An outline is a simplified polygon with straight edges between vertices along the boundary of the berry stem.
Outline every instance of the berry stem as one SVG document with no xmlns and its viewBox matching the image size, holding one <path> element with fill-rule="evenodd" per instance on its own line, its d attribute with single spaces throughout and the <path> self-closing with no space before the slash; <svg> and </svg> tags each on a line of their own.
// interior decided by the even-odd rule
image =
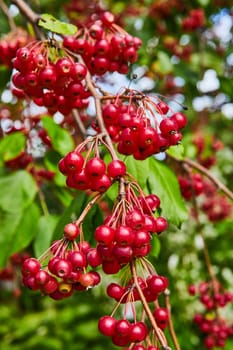
<svg viewBox="0 0 233 350">
<path fill-rule="evenodd" d="M 167 341 L 163 333 L 159 327 L 158 327 L 154 317 L 145 298 L 142 290 L 139 283 L 138 282 L 136 268 L 135 260 L 133 260 L 130 264 L 131 271 L 133 278 L 135 286 L 138 292 L 144 309 L 151 324 L 160 343 L 163 349 L 164 350 L 171 350 L 171 348 L 167 346 Z"/>
<path fill-rule="evenodd" d="M 89 201 L 85 208 L 79 217 L 76 221 L 75 223 L 77 226 L 80 225 L 89 211 L 102 195 L 102 193 L 98 193 L 91 201 Z"/>
<path fill-rule="evenodd" d="M 48 215 L 49 215 L 49 211 L 45 200 L 45 197 L 42 191 L 40 186 L 38 186 L 38 195 L 40 203 L 43 213 L 45 216 Z"/>
</svg>

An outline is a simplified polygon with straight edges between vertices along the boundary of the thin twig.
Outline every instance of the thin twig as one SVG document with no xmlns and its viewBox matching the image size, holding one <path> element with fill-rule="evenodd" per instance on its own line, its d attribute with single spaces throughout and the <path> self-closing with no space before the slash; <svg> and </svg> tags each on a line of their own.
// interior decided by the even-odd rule
<svg viewBox="0 0 233 350">
<path fill-rule="evenodd" d="M 233 192 L 226 186 L 217 178 L 206 168 L 197 162 L 188 158 L 180 159 L 178 159 L 168 154 L 166 156 L 180 163 L 186 164 L 192 168 L 197 170 L 202 174 L 207 177 L 210 181 L 214 183 L 218 189 L 224 193 L 227 197 L 233 201 Z"/>
<path fill-rule="evenodd" d="M 165 299 L 165 306 L 168 311 L 168 328 L 174 345 L 176 350 L 181 350 L 180 346 L 177 339 L 173 324 L 171 316 L 171 308 L 169 294 L 170 294 L 168 289 L 166 289 L 164 293 Z"/>
<path fill-rule="evenodd" d="M 0 7 L 3 13 L 4 13 L 8 20 L 9 25 L 12 31 L 16 31 L 16 27 L 17 28 L 15 23 L 12 17 L 9 12 L 9 10 L 7 6 L 4 2 L 3 0 L 0 0 Z"/>
<path fill-rule="evenodd" d="M 32 25 L 33 27 L 33 29 L 38 40 L 43 40 L 44 38 L 44 37 L 38 26 L 38 22 L 40 18 L 40 16 L 36 13 L 22 0 L 12 0 L 11 2 L 17 6 L 21 14 L 23 14 Z"/>
<path fill-rule="evenodd" d="M 81 133 L 84 139 L 86 138 L 86 129 L 81 119 L 78 111 L 76 110 L 78 109 L 73 109 L 72 112 L 72 114 L 74 118 Z"/>
</svg>

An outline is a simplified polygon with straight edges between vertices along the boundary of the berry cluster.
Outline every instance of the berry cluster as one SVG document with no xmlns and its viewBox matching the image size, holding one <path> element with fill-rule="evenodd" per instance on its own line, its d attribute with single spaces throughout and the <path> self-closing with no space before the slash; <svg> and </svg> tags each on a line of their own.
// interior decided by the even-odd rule
<svg viewBox="0 0 233 350">
<path fill-rule="evenodd" d="M 189 176 L 187 177 L 183 175 L 178 175 L 178 179 L 182 196 L 187 200 L 190 200 L 194 197 L 201 195 L 200 206 L 202 210 L 207 216 L 209 221 L 213 222 L 217 222 L 226 218 L 230 216 L 232 212 L 232 205 L 228 199 L 224 195 L 220 194 L 213 183 L 206 179 L 204 179 L 202 175 L 197 173 L 189 173 Z"/>
<path fill-rule="evenodd" d="M 197 29 L 203 27 L 203 26 L 205 22 L 205 14 L 203 9 L 202 8 L 198 8 L 190 11 L 187 17 L 184 18 L 181 25 L 183 30 L 187 32 L 192 32 L 192 31 Z"/>
<path fill-rule="evenodd" d="M 166 49 L 171 53 L 176 56 L 180 59 L 188 61 L 189 60 L 192 53 L 193 53 L 193 49 L 192 45 L 188 44 L 184 45 L 181 45 L 178 39 L 172 36 L 165 36 L 163 42 Z"/>
<path fill-rule="evenodd" d="M 17 50 L 22 47 L 26 45 L 30 40 L 28 33 L 28 32 L 23 29 L 17 26 L 17 30 L 11 32 L 0 40 L 0 65 L 5 65 L 9 67 L 9 68 L 13 68 L 13 59 L 15 58 Z"/>
<path fill-rule="evenodd" d="M 103 118 L 108 132 L 114 143 L 117 143 L 117 149 L 119 153 L 126 155 L 133 155 L 135 159 L 142 160 L 154 154 L 164 151 L 172 145 L 176 145 L 181 141 L 182 137 L 180 130 L 186 126 L 187 122 L 186 116 L 182 112 L 171 113 L 169 106 L 163 101 L 156 103 L 150 99 L 134 91 L 129 91 L 130 94 L 129 98 L 138 102 L 131 102 L 127 104 L 118 101 L 120 97 L 124 98 L 124 95 L 120 96 L 116 99 L 115 103 L 108 103 L 102 108 Z M 95 130 L 99 131 L 99 126 L 93 123 L 92 125 Z M 153 115 L 149 119 L 149 112 Z M 138 105 L 141 99 L 141 104 L 139 107 Z M 163 120 L 158 121 L 159 118 Z"/>
<path fill-rule="evenodd" d="M 133 324 L 131 323 L 125 318 L 117 320 L 112 316 L 104 316 L 100 318 L 98 326 L 101 333 L 107 336 L 111 337 L 113 344 L 120 346 L 126 346 L 130 343 L 140 343 L 141 348 L 135 344 L 135 349 L 145 349 L 143 342 L 148 334 L 148 330 L 144 321 L 137 322 L 135 319 Z M 163 293 L 168 286 L 168 282 L 166 278 L 152 273 L 145 279 L 137 276 L 137 280 L 140 286 L 142 292 L 146 298 L 147 302 L 151 302 L 157 300 L 159 294 Z M 131 303 L 132 308 L 134 308 L 134 302 L 141 299 L 140 298 L 139 294 L 132 278 L 124 287 L 116 283 L 110 283 L 107 288 L 107 295 L 115 299 L 118 303 Z M 168 311 L 166 308 L 157 306 L 153 313 L 152 313 L 159 328 L 163 330 L 166 328 L 168 320 Z"/>
<path fill-rule="evenodd" d="M 134 192 L 129 184 L 125 194 L 126 199 L 122 198 L 120 202 L 115 207 L 111 215 L 106 218 L 103 225 L 97 227 L 94 234 L 97 243 L 96 252 L 93 247 L 93 257 L 98 257 L 98 261 L 101 261 L 103 272 L 110 274 L 117 273 L 120 269 L 135 258 L 143 257 L 149 254 L 151 247 L 151 238 L 153 233 L 160 233 L 167 229 L 167 221 L 162 217 L 155 218 L 152 214 L 152 209 L 156 210 L 159 203 L 157 196 L 151 195 L 144 197 L 136 197 Z"/>
<path fill-rule="evenodd" d="M 194 136 L 193 141 L 194 146 L 195 144 L 197 154 L 196 155 L 198 162 L 207 168 L 209 168 L 215 164 L 217 159 L 216 158 L 216 152 L 217 152 L 223 148 L 223 143 L 218 139 L 212 135 L 208 134 L 205 135 L 205 136 L 200 133 L 198 133 Z"/>
<path fill-rule="evenodd" d="M 109 71 L 110 72 L 114 72 L 116 71 L 123 74 L 127 74 L 129 70 L 129 64 L 135 63 L 138 58 L 137 51 L 140 47 L 142 43 L 139 38 L 131 36 L 120 27 L 114 23 L 115 19 L 113 14 L 109 12 L 102 12 L 99 16 L 99 18 L 94 21 L 90 19 L 90 22 L 85 27 L 80 29 L 78 33 L 73 37 L 65 37 L 63 43 L 64 47 L 77 54 L 81 55 L 92 75 L 102 75 Z"/>
<path fill-rule="evenodd" d="M 201 175 L 197 173 L 193 173 L 195 174 L 189 174 L 191 175 L 190 178 L 180 175 L 178 177 L 178 181 L 179 183 L 182 196 L 187 200 L 189 200 L 194 196 L 196 197 L 203 193 L 205 188 L 204 181 Z"/>
<path fill-rule="evenodd" d="M 104 316 L 99 319 L 98 327 L 99 331 L 106 336 L 110 336 L 114 345 L 122 347 L 122 346 L 126 346 L 130 343 L 139 343 L 145 340 L 148 334 L 148 329 L 145 323 L 142 321 L 131 323 L 127 319 L 123 319 L 117 320 L 111 316 Z"/>
<path fill-rule="evenodd" d="M 55 300 L 59 300 L 71 296 L 74 291 L 82 291 L 94 286 L 100 282 L 100 275 L 95 271 L 91 270 L 87 272 L 88 263 L 87 258 L 87 254 L 90 247 L 89 243 L 84 241 L 77 244 L 74 240 L 80 233 L 79 228 L 73 223 L 65 225 L 64 232 L 64 237 L 60 240 L 53 243 L 50 248 L 48 254 L 43 255 L 40 259 L 30 258 L 26 259 L 23 264 L 22 269 L 23 280 L 22 281 L 25 286 L 33 290 L 40 290 L 42 294 L 47 295 Z M 42 263 L 46 263 L 47 266 L 43 267 Z M 67 237 L 73 237 L 68 239 Z"/>
<path fill-rule="evenodd" d="M 96 152 L 96 146 L 100 140 L 101 143 L 101 136 L 93 137 L 88 139 L 79 145 L 76 150 L 70 152 L 64 157 L 60 161 L 58 166 L 60 171 L 67 177 L 66 182 L 68 187 L 74 188 L 80 190 L 90 190 L 100 192 L 105 192 L 111 185 L 113 180 L 125 175 L 126 173 L 126 167 L 123 161 L 117 159 L 113 160 L 107 165 L 105 164 L 104 160 L 100 158 L 99 153 L 100 152 Z M 87 144 L 89 145 L 88 151 L 85 157 L 85 159 L 81 152 L 84 151 Z M 92 155 L 92 149 L 95 152 Z"/>
<path fill-rule="evenodd" d="M 6 266 L 0 269 L 0 279 L 1 289 L 3 290 L 7 290 L 12 292 L 14 297 L 19 297 L 21 293 L 20 276 L 20 272 L 22 265 L 25 260 L 29 258 L 29 254 L 25 252 L 23 253 L 15 253 L 11 255 L 7 262 Z M 9 283 L 10 281 L 11 285 Z"/>
<path fill-rule="evenodd" d="M 192 295 L 198 295 L 200 302 L 204 305 L 205 309 L 203 314 L 199 313 L 194 316 L 194 322 L 198 327 L 203 334 L 205 338 L 204 342 L 207 349 L 213 349 L 214 347 L 218 347 L 223 348 L 228 337 L 233 336 L 233 324 L 231 324 L 222 318 L 220 316 L 218 311 L 220 307 L 221 308 L 225 307 L 228 303 L 232 303 L 233 299 L 233 293 L 223 290 L 221 284 L 217 281 L 201 282 L 197 288 L 194 284 L 189 286 L 189 293 Z M 209 314 L 211 310 L 212 314 Z"/>
<path fill-rule="evenodd" d="M 156 300 L 161 293 L 163 293 L 168 286 L 168 281 L 166 277 L 162 276 L 152 273 L 145 278 L 137 277 L 138 282 L 142 291 L 147 302 L 152 302 Z M 107 288 L 107 295 L 110 297 L 123 304 L 128 302 L 128 301 L 132 300 L 136 301 L 140 299 L 140 297 L 132 279 L 131 278 L 125 286 L 121 286 L 120 284 L 114 282 L 109 284 Z"/>
<path fill-rule="evenodd" d="M 13 88 L 13 93 L 18 97 L 30 96 L 37 105 L 46 107 L 51 114 L 58 111 L 65 115 L 69 114 L 73 108 L 83 108 L 88 106 L 88 98 L 90 95 L 86 89 L 83 82 L 87 73 L 87 69 L 85 65 L 75 62 L 69 57 L 64 56 L 60 58 L 57 52 L 58 50 L 53 43 L 47 42 L 42 42 L 39 44 L 32 44 L 27 47 L 20 48 L 17 53 L 13 63 L 14 67 L 18 71 L 12 76 Z"/>
</svg>

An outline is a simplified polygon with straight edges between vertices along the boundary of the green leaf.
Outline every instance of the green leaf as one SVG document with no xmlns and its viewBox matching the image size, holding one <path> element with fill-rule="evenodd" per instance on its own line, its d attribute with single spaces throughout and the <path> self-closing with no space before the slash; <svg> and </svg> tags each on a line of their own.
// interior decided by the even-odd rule
<svg viewBox="0 0 233 350">
<path fill-rule="evenodd" d="M 64 227 L 66 224 L 71 222 L 77 220 L 81 213 L 87 203 L 88 199 L 87 195 L 83 192 L 80 192 L 73 200 L 70 205 L 66 209 L 63 214 L 60 218 L 55 228 L 53 236 L 53 240 L 60 239 L 62 238 L 63 234 Z"/>
<path fill-rule="evenodd" d="M 68 23 L 66 23 L 56 19 L 55 17 L 49 14 L 46 13 L 41 15 L 39 21 L 38 20 L 38 25 L 48 30 L 58 34 L 69 35 L 73 35 L 77 32 L 77 28 L 75 25 Z"/>
<path fill-rule="evenodd" d="M 97 226 L 101 225 L 103 222 L 103 214 L 98 205 L 94 205 L 88 213 L 87 216 L 86 216 L 82 226 L 84 234 L 85 240 L 91 241 L 94 235 L 93 234 Z"/>
<path fill-rule="evenodd" d="M 202 6 L 207 6 L 209 4 L 210 0 L 198 0 L 198 3 Z"/>
<path fill-rule="evenodd" d="M 37 205 L 33 203 L 26 208 L 25 209 L 21 217 L 21 221 L 19 223 L 17 228 L 14 233 L 14 234 L 11 238 L 11 242 L 9 252 L 11 254 L 20 251 L 25 248 L 31 243 L 35 236 L 37 223 L 39 219 L 40 213 L 40 211 Z"/>
<path fill-rule="evenodd" d="M 160 197 L 161 203 L 162 215 L 167 219 L 169 223 L 179 227 L 183 221 L 187 220 L 187 210 L 181 195 L 178 182 L 176 176 L 169 167 L 165 164 L 152 158 L 149 159 L 150 171 L 148 172 L 147 181 L 148 187 L 152 193 L 154 193 Z"/>
<path fill-rule="evenodd" d="M 6 136 L 0 140 L 0 161 L 2 164 L 1 160 L 3 160 L 3 162 L 8 161 L 15 158 L 20 155 L 21 152 L 25 149 L 26 143 L 26 139 L 25 135 L 21 132 L 16 132 Z"/>
<path fill-rule="evenodd" d="M 54 149 L 62 155 L 64 156 L 65 155 L 69 152 L 74 149 L 75 145 L 73 140 L 69 132 L 54 122 L 54 121 L 51 117 L 45 116 L 42 119 L 42 123 L 48 134 L 51 139 L 52 144 Z"/>
<path fill-rule="evenodd" d="M 35 182 L 32 176 L 26 171 L 21 170 L 6 176 L 0 177 L 0 208 L 7 212 L 17 212 L 22 211 L 33 201 L 35 196 L 37 192 L 37 187 Z"/>
<path fill-rule="evenodd" d="M 58 164 L 61 158 L 61 156 L 58 152 L 51 150 L 53 151 L 50 151 L 46 152 L 44 159 L 45 164 L 47 169 L 51 171 L 55 172 L 54 181 L 55 184 L 62 187 L 66 186 L 66 176 L 65 176 L 60 172 L 58 168 Z"/>
<path fill-rule="evenodd" d="M 143 190 L 147 187 L 146 186 L 147 179 L 150 174 L 149 175 L 150 168 L 149 163 L 149 159 L 148 159 L 141 161 L 136 160 L 131 156 L 125 160 L 125 163 L 127 167 L 127 171 L 131 174 L 132 174 L 135 179 L 137 179 L 138 184 L 139 183 Z"/>
<path fill-rule="evenodd" d="M 161 51 L 159 51 L 157 55 L 158 55 L 159 64 L 160 72 L 164 74 L 170 73 L 173 69 L 173 66 L 169 57 L 165 52 Z"/>
<path fill-rule="evenodd" d="M 22 211 L 14 212 L 15 213 L 4 211 L 0 209 L 0 225 L 1 229 L 0 242 L 0 247 L 1 251 L 0 258 L 0 267 L 2 267 L 6 264 L 7 260 L 12 253 L 20 251 L 25 248 L 30 244 L 33 239 L 35 235 L 35 229 L 39 216 L 39 209 L 35 204 L 31 204 Z"/>
<path fill-rule="evenodd" d="M 151 246 L 150 256 L 154 257 L 158 257 L 160 250 L 160 245 L 161 247 L 160 241 L 157 235 L 152 235 Z"/>
<path fill-rule="evenodd" d="M 172 157 L 177 159 L 179 160 L 183 160 L 184 158 L 184 146 L 181 144 L 178 145 L 169 147 L 169 149 L 165 152 Z"/>
<path fill-rule="evenodd" d="M 36 231 L 36 234 L 34 244 L 34 249 L 36 257 L 39 257 L 42 253 L 48 249 L 51 243 L 53 235 L 53 233 L 58 221 L 58 216 L 50 215 L 45 215 L 40 217 Z"/>
</svg>

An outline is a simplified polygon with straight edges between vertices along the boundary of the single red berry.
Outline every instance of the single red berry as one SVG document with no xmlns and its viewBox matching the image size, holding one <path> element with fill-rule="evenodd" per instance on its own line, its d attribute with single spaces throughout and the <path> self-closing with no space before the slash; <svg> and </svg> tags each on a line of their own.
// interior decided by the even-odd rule
<svg viewBox="0 0 233 350">
<path fill-rule="evenodd" d="M 87 287 L 93 287 L 94 283 L 94 278 L 92 274 L 93 273 L 88 272 L 87 273 L 83 273 L 80 277 L 79 282 L 82 286 Z"/>
<path fill-rule="evenodd" d="M 118 284 L 116 283 L 110 283 L 107 288 L 107 295 L 112 298 L 116 299 L 116 301 L 118 301 L 122 298 L 125 293 L 125 288 L 124 288 Z"/>
<path fill-rule="evenodd" d="M 115 235 L 115 230 L 112 228 L 106 225 L 101 225 L 96 228 L 94 235 L 95 238 L 99 243 L 108 245 L 112 243 L 114 241 Z"/>
<path fill-rule="evenodd" d="M 158 325 L 162 330 L 166 328 L 167 326 L 168 320 L 169 314 L 168 316 L 168 311 L 167 309 L 163 307 L 158 307 L 153 313 L 153 314 Z"/>
<path fill-rule="evenodd" d="M 70 239 L 68 240 L 73 240 L 77 238 L 79 236 L 80 232 L 80 230 L 78 226 L 74 223 L 67 223 L 69 224 L 65 225 L 64 230 L 64 234 L 65 238 Z"/>
<path fill-rule="evenodd" d="M 170 117 L 170 118 L 176 122 L 179 128 L 180 129 L 184 128 L 187 124 L 187 118 L 183 113 L 179 112 L 178 112 L 174 114 Z"/>
<path fill-rule="evenodd" d="M 94 158 L 89 159 L 86 165 L 85 170 L 87 175 L 91 178 L 97 178 L 102 176 L 105 172 L 106 171 L 106 167 L 105 163 L 102 159 L 98 157 L 94 157 Z"/>
<path fill-rule="evenodd" d="M 124 176 L 126 173 L 126 166 L 124 162 L 120 160 L 114 160 L 110 162 L 107 167 L 107 172 L 110 177 L 115 178 L 119 177 L 120 176 Z"/>
<path fill-rule="evenodd" d="M 169 109 L 169 107 L 165 102 L 161 101 L 157 104 L 157 107 L 158 113 L 164 115 L 168 113 Z"/>
<path fill-rule="evenodd" d="M 64 166 L 67 171 L 73 173 L 80 173 L 82 169 L 84 163 L 84 159 L 80 153 L 73 151 L 71 152 L 69 152 L 64 158 Z"/>
<path fill-rule="evenodd" d="M 41 270 L 37 272 L 35 276 L 35 281 L 38 286 L 42 286 L 46 284 L 50 278 L 50 274 L 46 271 L 45 270 Z"/>
<path fill-rule="evenodd" d="M 62 278 L 67 278 L 71 273 L 72 269 L 72 265 L 68 260 L 64 259 L 60 259 L 55 263 L 54 267 L 55 275 Z"/>
<path fill-rule="evenodd" d="M 107 191 L 107 190 L 112 184 L 110 177 L 106 174 L 103 174 L 103 175 L 97 178 L 92 180 L 91 187 L 92 190 L 95 191 L 103 193 L 103 192 Z"/>
<path fill-rule="evenodd" d="M 40 262 L 37 259 L 33 258 L 27 258 L 23 263 L 22 268 L 22 272 L 23 276 L 35 276 L 38 271 L 40 270 L 41 266 Z"/>
<path fill-rule="evenodd" d="M 102 316 L 99 321 L 98 324 L 98 328 L 100 332 L 106 336 L 111 336 L 113 335 L 115 331 L 115 327 L 117 320 L 111 316 Z"/>
<path fill-rule="evenodd" d="M 130 245 L 133 243 L 134 239 L 134 233 L 131 227 L 123 225 L 121 225 L 117 227 L 115 231 L 115 240 L 118 245 Z"/>
<path fill-rule="evenodd" d="M 144 340 L 148 334 L 148 329 L 145 323 L 143 322 L 137 322 L 131 325 L 131 327 L 129 337 L 130 342 L 140 342 Z"/>
<path fill-rule="evenodd" d="M 80 251 L 69 251 L 66 258 L 70 262 L 72 266 L 72 270 L 75 271 L 79 271 L 79 270 L 84 268 L 87 267 L 87 259 L 85 254 Z"/>
<path fill-rule="evenodd" d="M 159 217 L 155 219 L 156 223 L 156 231 L 158 234 L 164 231 L 168 228 L 168 224 L 166 219 L 163 217 Z"/>
<path fill-rule="evenodd" d="M 178 130 L 178 126 L 175 120 L 170 118 L 164 118 L 160 123 L 160 130 L 163 136 L 169 136 L 177 132 Z"/>
<path fill-rule="evenodd" d="M 120 335 L 122 336 L 126 336 L 130 333 L 131 325 L 129 321 L 125 319 L 121 319 L 123 320 L 119 320 L 116 322 L 115 329 L 115 333 Z"/>
</svg>

